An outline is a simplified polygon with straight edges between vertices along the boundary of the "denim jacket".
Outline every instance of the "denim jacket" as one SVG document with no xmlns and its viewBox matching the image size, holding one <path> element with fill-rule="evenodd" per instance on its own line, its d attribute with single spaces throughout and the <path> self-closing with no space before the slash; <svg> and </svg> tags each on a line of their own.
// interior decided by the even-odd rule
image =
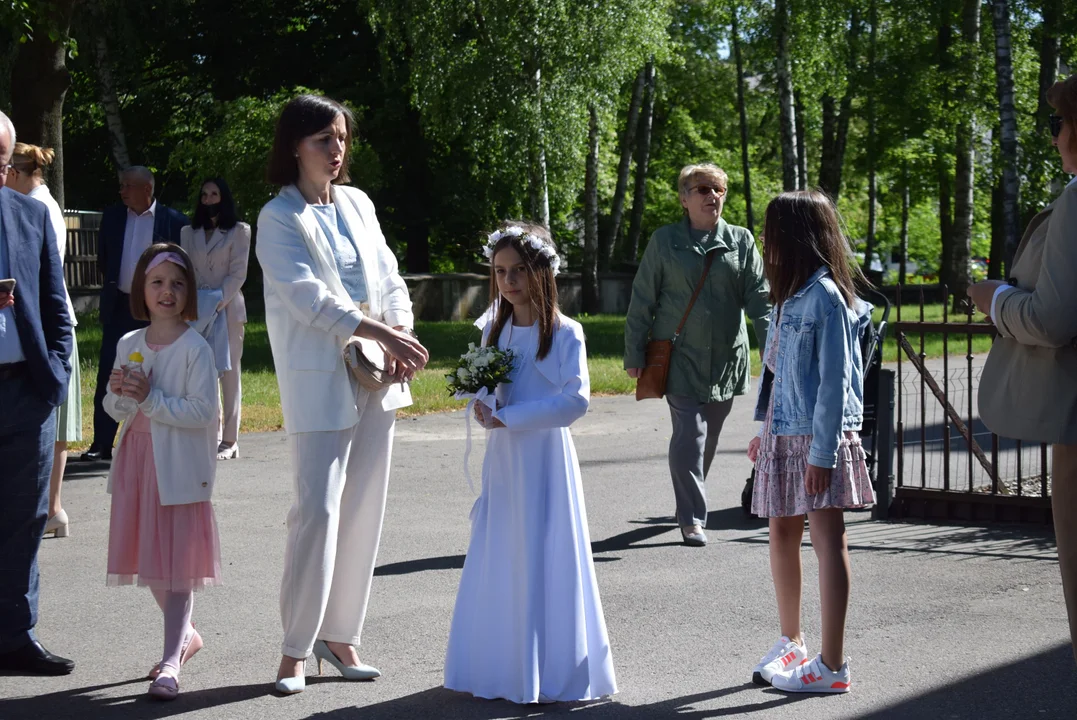
<svg viewBox="0 0 1077 720">
<path fill-rule="evenodd" d="M 859 431 L 863 421 L 863 375 L 860 339 L 870 320 L 872 305 L 858 299 L 851 310 L 824 265 L 797 292 L 772 312 L 770 332 L 779 331 L 775 373 L 764 366 L 754 420 L 765 421 L 771 393 L 775 392 L 771 432 L 780 436 L 808 435 L 812 437 L 808 461 L 817 467 L 832 468 L 836 465 L 838 444 L 844 431 Z"/>
</svg>

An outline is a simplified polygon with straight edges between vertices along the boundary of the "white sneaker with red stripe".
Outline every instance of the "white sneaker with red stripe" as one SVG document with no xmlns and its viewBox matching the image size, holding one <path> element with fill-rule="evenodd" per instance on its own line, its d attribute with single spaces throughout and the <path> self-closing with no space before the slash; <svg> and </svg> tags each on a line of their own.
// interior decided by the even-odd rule
<svg viewBox="0 0 1077 720">
<path fill-rule="evenodd" d="M 847 660 L 838 671 L 831 670 L 823 663 L 821 655 L 817 655 L 813 660 L 790 671 L 774 675 L 771 682 L 773 688 L 786 692 L 813 693 L 848 693 L 851 688 L 851 683 L 849 666 Z"/>
<path fill-rule="evenodd" d="M 774 644 L 768 652 L 753 669 L 752 682 L 758 685 L 769 685 L 773 676 L 802 664 L 808 660 L 806 645 L 799 645 L 786 636 L 782 636 Z"/>
</svg>

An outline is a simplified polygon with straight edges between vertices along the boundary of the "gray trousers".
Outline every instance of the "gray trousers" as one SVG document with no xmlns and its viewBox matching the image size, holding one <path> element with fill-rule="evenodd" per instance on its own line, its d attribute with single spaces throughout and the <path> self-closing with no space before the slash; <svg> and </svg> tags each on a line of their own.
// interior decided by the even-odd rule
<svg viewBox="0 0 1077 720">
<path fill-rule="evenodd" d="M 733 400 L 705 403 L 684 396 L 666 395 L 672 421 L 672 435 L 669 448 L 669 466 L 675 494 L 677 523 L 682 527 L 694 525 L 706 526 L 707 508 L 704 482 L 716 451 L 719 437 L 726 419 L 731 411 Z"/>
</svg>

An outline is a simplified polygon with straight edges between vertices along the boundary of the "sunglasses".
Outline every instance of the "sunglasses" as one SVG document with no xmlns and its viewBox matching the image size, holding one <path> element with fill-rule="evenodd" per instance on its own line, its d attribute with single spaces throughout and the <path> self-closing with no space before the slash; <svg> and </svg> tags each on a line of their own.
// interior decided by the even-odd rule
<svg viewBox="0 0 1077 720">
<path fill-rule="evenodd" d="M 1049 116 L 1049 126 L 1052 137 L 1057 138 L 1061 131 L 1063 124 L 1063 117 L 1053 114 Z"/>
<path fill-rule="evenodd" d="M 707 196 L 714 194 L 720 197 L 724 195 L 726 191 L 724 188 L 717 188 L 712 186 L 701 184 L 692 188 L 699 196 Z"/>
</svg>

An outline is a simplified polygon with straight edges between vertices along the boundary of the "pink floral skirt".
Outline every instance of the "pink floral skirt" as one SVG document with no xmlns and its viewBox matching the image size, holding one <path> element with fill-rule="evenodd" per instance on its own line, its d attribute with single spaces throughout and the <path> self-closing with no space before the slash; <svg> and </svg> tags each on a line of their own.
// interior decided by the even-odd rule
<svg viewBox="0 0 1077 720">
<path fill-rule="evenodd" d="M 125 435 L 114 462 L 116 466 L 113 481 L 107 568 L 107 584 L 111 586 L 135 584 L 173 592 L 187 592 L 221 584 L 220 542 L 212 504 L 208 502 L 166 506 L 160 504 L 151 436 L 132 427 Z"/>
<path fill-rule="evenodd" d="M 813 496 L 807 494 L 804 480 L 807 469 L 812 435 L 778 436 L 771 433 L 772 413 L 768 408 L 760 449 L 757 458 L 752 500 L 752 513 L 760 517 L 787 517 L 805 515 L 809 512 L 831 508 L 854 509 L 869 507 L 875 503 L 876 497 L 866 463 L 866 455 L 859 436 L 856 432 L 844 432 L 837 448 L 837 464 L 831 474 L 830 487 L 822 493 Z"/>
</svg>

